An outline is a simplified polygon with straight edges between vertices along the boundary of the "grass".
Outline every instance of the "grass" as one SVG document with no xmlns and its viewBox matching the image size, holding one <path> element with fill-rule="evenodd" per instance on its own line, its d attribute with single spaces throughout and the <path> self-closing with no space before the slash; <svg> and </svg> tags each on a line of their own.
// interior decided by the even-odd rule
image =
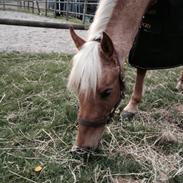
<svg viewBox="0 0 183 183">
<path fill-rule="evenodd" d="M 147 76 L 145 81 L 146 91 L 143 102 L 140 106 L 140 111 L 132 122 L 121 120 L 117 114 L 111 124 L 107 127 L 101 143 L 101 149 L 97 157 L 93 157 L 88 160 L 80 158 L 75 158 L 70 154 L 70 150 L 75 139 L 76 129 L 77 100 L 66 89 L 67 78 L 69 73 L 71 56 L 62 54 L 38 54 L 0 53 L 0 59 L 1 63 L 0 72 L 0 183 L 8 183 L 29 183 L 33 182 L 42 183 L 58 183 L 62 182 L 97 183 L 118 182 L 122 183 L 129 182 L 150 182 L 158 183 L 162 182 L 179 183 L 183 183 L 183 113 L 179 110 L 183 103 L 183 95 L 175 90 L 176 82 L 181 68 L 159 71 L 150 71 Z M 135 74 L 134 69 L 126 67 L 126 99 L 121 104 L 119 108 L 122 109 L 128 101 L 134 82 Z M 39 173 L 33 169 L 39 165 L 43 168 Z"/>
</svg>

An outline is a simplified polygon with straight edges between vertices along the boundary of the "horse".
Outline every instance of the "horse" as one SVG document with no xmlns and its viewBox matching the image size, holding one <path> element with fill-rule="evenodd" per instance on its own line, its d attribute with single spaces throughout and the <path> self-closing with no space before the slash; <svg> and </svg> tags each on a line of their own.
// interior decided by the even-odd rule
<svg viewBox="0 0 183 183">
<path fill-rule="evenodd" d="M 123 98 L 125 89 L 124 84 L 124 63 L 134 43 L 137 34 L 138 34 L 141 21 L 148 7 L 151 5 L 152 1 L 148 0 L 100 0 L 93 22 L 88 31 L 88 36 L 86 40 L 82 38 L 71 28 L 70 33 L 73 40 L 78 51 L 73 58 L 73 63 L 68 82 L 68 88 L 76 94 L 79 104 L 79 110 L 77 115 L 78 127 L 75 144 L 74 145 L 72 151 L 77 153 L 90 152 L 96 150 L 98 147 L 106 124 L 108 124 L 117 107 Z M 142 97 L 143 83 L 146 71 L 145 69 L 137 68 L 137 72 L 136 81 L 132 96 L 128 105 L 124 108 L 125 114 L 133 114 L 137 111 L 137 107 Z M 183 72 L 179 82 L 179 87 L 183 90 Z"/>
</svg>

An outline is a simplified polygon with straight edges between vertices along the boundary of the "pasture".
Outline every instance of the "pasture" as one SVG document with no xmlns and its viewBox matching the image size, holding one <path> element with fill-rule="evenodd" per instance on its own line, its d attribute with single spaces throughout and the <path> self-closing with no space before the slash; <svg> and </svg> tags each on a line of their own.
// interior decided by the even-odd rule
<svg viewBox="0 0 183 183">
<path fill-rule="evenodd" d="M 71 183 L 75 182 L 84 183 L 105 183 L 116 182 L 123 183 L 130 182 L 137 183 L 141 182 L 156 183 L 183 183 L 183 97 L 182 93 L 176 91 L 175 88 L 181 68 L 159 71 L 152 71 L 148 72 L 145 82 L 145 92 L 143 100 L 140 106 L 140 111 L 137 115 L 131 122 L 120 119 L 118 110 L 111 124 L 107 126 L 106 131 L 102 139 L 100 149 L 97 154 L 90 157 L 81 158 L 72 156 L 70 150 L 74 142 L 76 130 L 77 100 L 66 88 L 69 71 L 71 67 L 71 56 L 62 54 L 34 54 L 8 53 L 0 53 L 0 60 L 1 64 L 0 69 L 0 182 L 3 183 L 62 183 Z M 128 101 L 133 87 L 135 76 L 135 69 L 125 65 L 126 85 L 126 95 L 125 100 L 121 102 L 119 109 L 123 108 Z M 34 171 L 37 166 L 40 166 L 42 170 Z"/>
</svg>

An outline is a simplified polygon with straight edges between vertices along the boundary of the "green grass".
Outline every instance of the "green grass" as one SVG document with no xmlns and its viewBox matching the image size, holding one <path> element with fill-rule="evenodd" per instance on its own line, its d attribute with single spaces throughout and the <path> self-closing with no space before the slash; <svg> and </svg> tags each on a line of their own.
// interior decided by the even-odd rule
<svg viewBox="0 0 183 183">
<path fill-rule="evenodd" d="M 161 71 L 150 71 L 147 75 L 145 83 L 146 87 L 146 92 L 140 107 L 140 111 L 136 117 L 130 122 L 120 120 L 117 114 L 111 124 L 107 127 L 101 143 L 101 149 L 98 156 L 85 160 L 81 158 L 75 158 L 70 154 L 70 150 L 75 139 L 76 129 L 77 100 L 66 90 L 67 79 L 71 65 L 70 60 L 72 56 L 57 54 L 38 54 L 0 53 L 0 163 L 0 182 L 3 183 L 26 183 L 33 182 L 44 183 L 77 182 L 90 183 L 123 182 L 127 180 L 142 182 L 160 182 L 183 183 L 183 113 L 177 110 L 183 103 L 183 95 L 175 90 L 176 82 L 179 76 L 180 68 Z M 126 66 L 126 99 L 120 104 L 120 110 L 127 104 L 134 82 L 135 74 L 135 70 Z M 44 169 L 38 173 L 33 170 L 37 165 L 41 165 Z"/>
</svg>

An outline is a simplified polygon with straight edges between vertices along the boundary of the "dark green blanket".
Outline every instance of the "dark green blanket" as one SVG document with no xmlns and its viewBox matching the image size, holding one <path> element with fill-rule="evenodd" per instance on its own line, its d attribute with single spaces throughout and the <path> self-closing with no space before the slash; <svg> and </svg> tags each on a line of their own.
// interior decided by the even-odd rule
<svg viewBox="0 0 183 183">
<path fill-rule="evenodd" d="M 134 44 L 130 52 L 129 59 L 129 63 L 133 66 L 137 68 L 152 69 L 156 69 L 169 68 L 183 65 L 183 0 L 157 0 L 147 11 L 143 18 L 139 32 L 136 37 Z"/>
</svg>

